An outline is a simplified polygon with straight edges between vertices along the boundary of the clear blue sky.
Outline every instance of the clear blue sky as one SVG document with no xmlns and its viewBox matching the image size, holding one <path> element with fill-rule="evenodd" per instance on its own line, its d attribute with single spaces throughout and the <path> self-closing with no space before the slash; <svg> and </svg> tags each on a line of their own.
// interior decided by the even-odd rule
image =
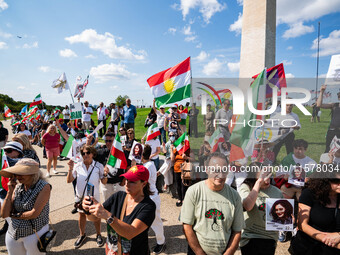
<svg viewBox="0 0 340 255">
<path fill-rule="evenodd" d="M 239 59 L 240 52 L 242 9 L 242 0 L 109 0 L 96 1 L 92 0 L 14 0 L 0 0 L 0 93 L 8 94 L 16 100 L 31 101 L 39 92 L 48 104 L 59 104 L 64 105 L 70 103 L 71 99 L 68 90 L 59 95 L 51 86 L 52 82 L 65 72 L 73 94 L 76 77 L 80 75 L 84 79 L 89 73 L 90 79 L 85 96 L 93 105 L 102 101 L 106 104 L 113 102 L 118 95 L 129 95 L 134 105 L 142 100 L 149 105 L 153 99 L 145 79 L 156 73 L 172 66 L 191 55 L 193 77 L 238 77 Z M 320 74 L 323 78 L 327 72 L 331 54 L 340 54 L 340 0 L 277 0 L 277 30 L 276 63 L 284 62 L 287 77 L 316 77 L 315 41 L 317 34 L 317 22 L 321 20 L 321 43 Z"/>
</svg>

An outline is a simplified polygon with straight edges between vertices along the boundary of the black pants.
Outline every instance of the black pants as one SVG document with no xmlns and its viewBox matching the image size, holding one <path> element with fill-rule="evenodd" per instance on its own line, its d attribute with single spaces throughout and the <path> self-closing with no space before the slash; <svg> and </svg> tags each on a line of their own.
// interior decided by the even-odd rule
<svg viewBox="0 0 340 255">
<path fill-rule="evenodd" d="M 293 152 L 293 143 L 295 138 L 295 134 L 293 132 L 289 134 L 282 140 L 277 144 L 274 147 L 273 151 L 275 154 L 275 160 L 280 150 L 284 143 L 285 144 L 287 155 L 292 152 Z"/>
<path fill-rule="evenodd" d="M 198 130 L 197 123 L 197 119 L 192 121 L 189 120 L 189 136 L 190 136 L 194 135 L 197 139 L 198 135 Z"/>
<path fill-rule="evenodd" d="M 330 129 L 328 129 L 326 137 L 326 146 L 325 153 L 328 153 L 330 149 L 330 145 L 335 135 L 336 136 L 339 138 L 340 138 L 340 130 Z"/>
<path fill-rule="evenodd" d="M 241 247 L 241 254 L 244 255 L 273 255 L 275 254 L 276 246 L 276 241 L 272 239 L 265 239 L 253 238 L 255 239 L 250 239 L 250 240 L 245 246 Z"/>
<path fill-rule="evenodd" d="M 184 198 L 186 191 L 188 187 L 189 186 L 184 186 L 182 182 L 181 176 L 181 172 L 177 173 L 174 173 L 175 180 L 176 186 L 178 197 L 179 200 L 182 201 L 184 200 Z"/>
<path fill-rule="evenodd" d="M 106 120 L 98 120 L 98 126 L 102 121 L 103 123 L 103 129 L 102 127 L 99 131 L 99 134 L 102 138 L 103 134 L 104 136 L 106 132 Z"/>
</svg>

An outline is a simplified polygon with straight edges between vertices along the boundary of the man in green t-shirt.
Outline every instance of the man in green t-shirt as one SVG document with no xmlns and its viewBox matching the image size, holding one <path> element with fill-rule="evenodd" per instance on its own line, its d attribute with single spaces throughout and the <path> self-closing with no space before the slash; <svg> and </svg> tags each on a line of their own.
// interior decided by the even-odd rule
<svg viewBox="0 0 340 255">
<path fill-rule="evenodd" d="M 220 153 L 212 153 L 206 161 L 209 168 L 207 171 L 208 179 L 200 182 L 192 186 L 187 190 L 181 212 L 180 220 L 183 224 L 183 230 L 189 245 L 187 254 L 207 254 L 211 255 L 224 254 L 234 254 L 238 247 L 241 236 L 241 231 L 244 226 L 243 210 L 240 197 L 237 192 L 225 184 L 227 173 L 227 162 L 224 155 Z"/>
</svg>

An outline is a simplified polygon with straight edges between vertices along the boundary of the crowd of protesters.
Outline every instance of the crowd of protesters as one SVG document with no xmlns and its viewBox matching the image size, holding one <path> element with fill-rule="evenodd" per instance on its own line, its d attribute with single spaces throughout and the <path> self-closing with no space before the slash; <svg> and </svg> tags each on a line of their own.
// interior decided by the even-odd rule
<svg viewBox="0 0 340 255">
<path fill-rule="evenodd" d="M 42 254 L 37 248 L 38 239 L 48 228 L 50 186 L 46 180 L 58 174 L 57 167 L 58 160 L 66 160 L 60 154 L 71 135 L 77 140 L 85 141 L 80 149 L 81 161 L 68 160 L 67 183 L 74 183 L 75 206 L 71 213 L 79 213 L 79 235 L 74 244 L 74 248 L 80 248 L 86 239 L 85 227 L 87 220 L 94 222 L 97 235 L 95 241 L 98 247 L 105 245 L 106 254 L 150 254 L 148 243 L 148 231 L 150 227 L 155 231 L 157 245 L 151 249 L 156 255 L 167 249 L 162 218 L 167 218 L 166 214 L 161 215 L 161 198 L 158 193 L 168 193 L 177 199 L 176 206 L 181 208 L 180 220 L 188 245 L 187 254 L 234 254 L 239 247 L 242 254 L 275 254 L 278 241 L 284 242 L 291 241 L 287 253 L 296 254 L 340 254 L 340 149 L 333 149 L 340 146 L 340 131 L 340 103 L 323 104 L 321 97 L 327 87 L 322 85 L 320 96 L 313 108 L 331 109 L 331 118 L 325 141 L 326 147 L 318 163 L 308 156 L 308 141 L 295 138 L 294 132 L 302 127 L 299 118 L 293 111 L 293 105 L 287 105 L 285 117 L 275 112 L 277 119 L 293 120 L 296 124 L 294 128 L 283 133 L 282 138 L 275 142 L 263 141 L 255 146 L 252 157 L 230 161 L 230 153 L 233 148 L 229 140 L 232 132 L 226 123 L 214 125 L 215 118 L 231 121 L 233 114 L 230 100 L 224 100 L 220 109 L 207 105 L 207 112 L 203 119 L 204 133 L 198 134 L 198 110 L 195 105 L 172 105 L 167 112 L 164 105 L 156 107 L 155 101 L 144 123 L 144 132 L 156 122 L 160 132 L 160 136 L 150 140 L 136 136 L 136 127 L 137 110 L 129 98 L 122 107 L 111 104 L 107 108 L 102 101 L 97 109 L 93 109 L 87 100 L 83 103 L 83 120 L 71 121 L 68 106 L 62 111 L 63 117 L 48 113 L 32 123 L 23 123 L 13 129 L 15 136 L 9 141 L 8 132 L 0 121 L 0 145 L 6 154 L 9 167 L 0 171 L 1 178 L 9 183 L 0 190 L 1 206 L 1 216 L 7 220 L 0 234 L 6 234 L 6 246 L 9 254 Z M 116 169 L 107 164 L 111 149 L 118 133 L 127 164 L 126 169 Z M 277 199 L 269 213 L 275 223 L 293 224 L 293 231 L 266 231 L 266 202 L 268 198 Z M 176 142 L 185 132 L 188 125 L 188 135 L 202 144 L 197 152 L 192 149 L 181 152 Z M 44 147 L 44 155 L 47 159 L 47 171 L 43 174 L 40 168 L 40 161 L 32 144 Z M 292 169 L 293 178 L 297 183 L 292 184 L 288 173 L 271 172 L 270 167 L 276 165 Z M 94 114 L 103 126 L 97 134 L 89 135 L 95 127 Z M 286 148 L 286 155 L 280 162 L 277 157 L 283 144 Z M 210 140 L 216 132 L 220 132 L 222 140 L 216 144 Z M 106 243 L 100 226 L 103 219 L 107 224 Z M 93 187 L 93 196 L 87 196 L 85 191 L 90 183 Z M 324 165 L 328 171 L 322 175 L 315 169 Z M 226 166 L 233 166 L 236 171 L 221 171 Z M 246 172 L 241 169 L 250 165 L 254 171 Z M 295 208 L 289 203 L 287 199 L 295 199 Z M 207 171 L 195 171 L 195 165 Z M 101 191 L 105 200 L 101 203 L 100 196 Z M 189 171 L 189 179 L 184 172 Z"/>
</svg>

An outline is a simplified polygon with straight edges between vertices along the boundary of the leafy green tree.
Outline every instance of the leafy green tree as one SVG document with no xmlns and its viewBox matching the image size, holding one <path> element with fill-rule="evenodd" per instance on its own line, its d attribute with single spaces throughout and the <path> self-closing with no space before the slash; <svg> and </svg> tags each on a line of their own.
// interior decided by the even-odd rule
<svg viewBox="0 0 340 255">
<path fill-rule="evenodd" d="M 127 95 L 123 96 L 119 95 L 116 99 L 116 105 L 121 106 L 126 103 L 126 99 L 129 98 Z"/>
</svg>

